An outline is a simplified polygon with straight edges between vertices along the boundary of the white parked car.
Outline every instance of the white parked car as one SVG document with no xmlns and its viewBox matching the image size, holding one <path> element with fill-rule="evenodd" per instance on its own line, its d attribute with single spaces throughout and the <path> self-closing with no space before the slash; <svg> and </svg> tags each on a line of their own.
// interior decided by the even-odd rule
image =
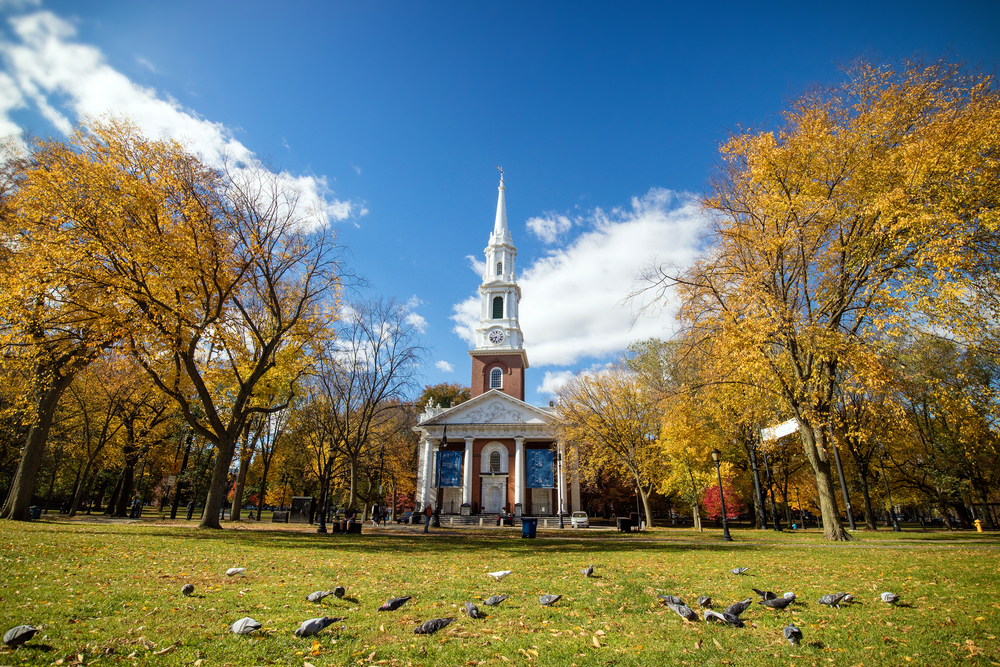
<svg viewBox="0 0 1000 667">
<path fill-rule="evenodd" d="M 582 511 L 577 511 L 572 513 L 571 518 L 571 526 L 574 528 L 585 528 L 589 527 L 589 518 L 586 512 Z"/>
</svg>

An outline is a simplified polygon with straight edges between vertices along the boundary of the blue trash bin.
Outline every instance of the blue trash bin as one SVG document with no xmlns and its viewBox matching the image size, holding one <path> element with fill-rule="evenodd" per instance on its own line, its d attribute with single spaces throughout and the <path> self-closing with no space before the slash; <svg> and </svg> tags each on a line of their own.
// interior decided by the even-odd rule
<svg viewBox="0 0 1000 667">
<path fill-rule="evenodd" d="M 38 506 L 32 506 L 29 508 L 30 516 L 30 520 L 35 521 L 40 520 L 42 512 L 42 507 Z"/>
<path fill-rule="evenodd" d="M 537 518 L 526 518 L 522 517 L 522 538 L 536 538 L 537 522 Z"/>
</svg>

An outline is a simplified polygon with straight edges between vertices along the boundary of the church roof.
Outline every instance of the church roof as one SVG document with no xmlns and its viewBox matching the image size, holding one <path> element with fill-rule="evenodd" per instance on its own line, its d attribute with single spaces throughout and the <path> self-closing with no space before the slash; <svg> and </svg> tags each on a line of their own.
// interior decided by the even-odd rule
<svg viewBox="0 0 1000 667">
<path fill-rule="evenodd" d="M 555 413 L 550 409 L 534 406 L 497 390 L 493 389 L 456 406 L 442 411 L 432 416 L 423 417 L 417 428 L 447 424 L 530 424 L 545 425 L 550 423 Z"/>
<path fill-rule="evenodd" d="M 511 238 L 508 226 L 505 199 L 505 187 L 502 175 L 498 189 L 498 200 L 494 231 L 493 236 L 496 242 L 505 243 L 511 243 Z"/>
</svg>

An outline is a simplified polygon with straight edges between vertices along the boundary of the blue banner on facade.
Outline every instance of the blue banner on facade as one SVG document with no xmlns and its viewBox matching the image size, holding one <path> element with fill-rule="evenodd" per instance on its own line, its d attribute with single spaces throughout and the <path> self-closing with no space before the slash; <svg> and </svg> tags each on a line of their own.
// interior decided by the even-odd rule
<svg viewBox="0 0 1000 667">
<path fill-rule="evenodd" d="M 549 449 L 525 449 L 526 459 L 526 472 L 527 488 L 554 488 L 554 452 Z"/>
<path fill-rule="evenodd" d="M 439 450 L 437 459 L 438 477 L 438 487 L 461 487 L 461 467 L 464 452 L 458 451 L 450 451 L 440 452 Z"/>
</svg>

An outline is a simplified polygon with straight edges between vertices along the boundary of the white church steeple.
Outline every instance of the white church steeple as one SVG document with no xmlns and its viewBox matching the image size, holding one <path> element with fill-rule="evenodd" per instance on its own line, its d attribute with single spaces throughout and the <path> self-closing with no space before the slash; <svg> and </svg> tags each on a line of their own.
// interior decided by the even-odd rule
<svg viewBox="0 0 1000 667">
<path fill-rule="evenodd" d="M 521 294 L 515 278 L 515 261 L 517 252 L 508 227 L 505 197 L 505 187 L 502 168 L 494 228 L 485 251 L 486 271 L 479 289 L 481 297 L 481 315 L 476 331 L 476 351 L 509 352 L 518 351 L 527 363 L 523 350 L 523 339 L 518 320 L 518 308 Z"/>
</svg>

